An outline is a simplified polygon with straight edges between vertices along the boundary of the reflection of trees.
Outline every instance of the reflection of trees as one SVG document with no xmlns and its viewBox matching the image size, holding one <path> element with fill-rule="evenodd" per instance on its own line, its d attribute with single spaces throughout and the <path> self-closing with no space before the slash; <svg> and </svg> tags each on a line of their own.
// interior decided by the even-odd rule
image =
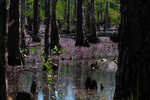
<svg viewBox="0 0 150 100">
<path fill-rule="evenodd" d="M 50 99 L 52 100 L 56 100 L 56 94 L 55 96 L 56 87 L 56 83 L 58 79 L 58 69 L 54 71 L 53 69 L 53 72 L 51 74 L 52 78 L 52 82 L 50 84 Z M 54 63 L 59 64 L 59 61 Z M 60 65 L 58 65 L 58 66 L 59 66 Z"/>
<path fill-rule="evenodd" d="M 9 79 L 8 77 L 8 85 L 9 83 L 8 90 L 8 95 L 15 95 L 19 89 L 18 82 L 18 77 L 16 77 L 12 76 L 14 78 Z M 12 73 L 10 74 L 11 75 L 12 75 Z M 8 75 L 9 75 L 9 74 L 8 74 Z M 10 77 L 11 77 L 11 76 L 10 76 Z"/>
<path fill-rule="evenodd" d="M 75 86 L 77 89 L 81 89 L 81 79 L 82 69 L 82 65 L 80 64 L 83 64 L 79 61 L 80 62 L 76 61 L 75 72 L 76 72 L 75 77 Z"/>
<path fill-rule="evenodd" d="M 43 88 L 44 100 L 49 100 L 49 91 L 47 83 L 47 73 L 45 71 L 43 74 L 43 79 L 42 77 L 43 81 L 44 81 L 42 85 L 45 86 Z"/>
</svg>

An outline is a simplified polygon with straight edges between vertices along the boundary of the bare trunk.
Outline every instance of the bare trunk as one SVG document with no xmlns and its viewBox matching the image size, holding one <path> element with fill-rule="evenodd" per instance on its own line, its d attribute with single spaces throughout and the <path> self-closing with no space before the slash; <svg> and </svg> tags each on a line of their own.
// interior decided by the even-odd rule
<svg viewBox="0 0 150 100">
<path fill-rule="evenodd" d="M 49 60 L 48 59 L 49 51 L 49 40 L 50 26 L 50 0 L 45 0 L 45 19 L 46 17 L 45 22 L 46 27 L 45 32 L 45 61 Z"/>
<path fill-rule="evenodd" d="M 106 0 L 105 12 L 104 25 L 104 31 L 106 31 L 109 27 L 109 22 L 108 9 L 108 1 Z"/>
<path fill-rule="evenodd" d="M 150 98 L 149 94 L 150 86 L 149 87 L 150 81 L 149 74 L 150 72 L 150 68 L 149 70 L 150 65 L 149 61 L 150 57 L 149 53 L 150 49 L 150 37 L 149 32 L 150 34 L 149 12 L 148 8 L 149 8 L 150 3 L 149 1 L 135 0 L 125 0 L 127 1 L 121 0 L 121 26 L 119 34 L 120 38 L 119 49 L 119 66 L 116 75 L 116 89 L 115 93 L 114 100 L 149 100 Z"/>
<path fill-rule="evenodd" d="M 2 0 L 1 2 L 0 0 L 0 15 L 1 13 L 0 18 L 0 99 L 3 100 L 7 100 L 6 84 L 6 62 L 5 60 L 6 56 L 5 54 L 7 38 L 6 37 L 6 17 L 7 19 L 6 11 L 7 13 L 6 8 L 6 0 Z"/>
<path fill-rule="evenodd" d="M 22 59 L 19 48 L 19 43 L 20 27 L 20 15 L 19 8 L 20 0 L 10 0 L 10 4 L 9 17 L 9 21 L 10 25 L 9 23 L 8 34 L 8 64 L 10 65 L 14 65 L 12 66 L 17 65 L 21 65 L 21 59 Z"/>
<path fill-rule="evenodd" d="M 91 2 L 87 1 L 87 13 L 86 17 L 87 15 L 86 20 L 87 30 L 88 34 L 88 38 L 89 42 L 94 43 L 98 42 L 98 40 L 96 34 L 96 22 L 95 13 L 94 0 L 89 1 Z"/>
<path fill-rule="evenodd" d="M 67 0 L 64 0 L 64 21 L 67 21 Z"/>
<path fill-rule="evenodd" d="M 67 0 L 67 31 L 69 35 L 70 32 L 70 0 Z"/>
<path fill-rule="evenodd" d="M 58 48 L 60 48 L 59 39 L 58 26 L 56 22 L 57 22 L 57 21 L 56 17 L 57 19 L 56 14 L 56 8 L 57 0 L 52 0 L 52 10 L 51 23 L 51 44 L 50 42 L 51 46 L 49 47 L 54 48 L 55 44 Z"/>
<path fill-rule="evenodd" d="M 34 0 L 34 8 L 33 6 L 34 12 L 34 20 L 33 31 L 32 38 L 34 42 L 40 42 L 39 33 L 39 27 L 40 29 L 39 20 L 39 15 L 40 17 L 39 13 L 40 15 L 40 10 L 39 6 L 40 4 L 40 0 Z"/>
<path fill-rule="evenodd" d="M 78 45 L 83 46 L 84 44 L 84 36 L 82 26 L 83 22 L 82 9 L 82 0 L 77 0 L 77 33 L 76 42 L 76 46 L 80 46 Z"/>
</svg>

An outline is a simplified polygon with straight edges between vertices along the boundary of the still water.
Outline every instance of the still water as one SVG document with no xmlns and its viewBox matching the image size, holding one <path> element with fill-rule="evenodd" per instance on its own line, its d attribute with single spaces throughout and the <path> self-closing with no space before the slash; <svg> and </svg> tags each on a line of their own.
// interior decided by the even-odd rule
<svg viewBox="0 0 150 100">
<path fill-rule="evenodd" d="M 65 61 L 59 60 L 58 78 L 55 87 L 55 100 L 112 100 L 114 94 L 115 88 L 115 71 L 106 71 L 104 68 L 103 70 L 99 69 L 92 71 L 90 69 L 90 62 L 93 62 L 93 60 L 75 60 Z M 9 92 L 10 94 L 14 92 L 21 91 L 31 92 L 30 91 L 31 85 L 33 80 L 36 80 L 37 82 L 37 95 L 36 99 L 39 100 L 51 100 L 50 93 L 50 91 L 47 86 L 46 78 L 45 74 L 47 73 L 40 70 L 30 70 L 32 71 L 27 71 L 19 72 L 13 80 L 9 80 Z M 92 80 L 96 80 L 97 84 L 97 90 L 86 90 L 85 87 L 85 82 L 87 77 L 91 77 Z M 108 66 L 104 64 L 99 66 L 104 67 Z M 101 87 L 101 83 L 102 84 L 104 88 L 102 91 Z"/>
<path fill-rule="evenodd" d="M 114 94 L 115 88 L 115 73 L 116 69 L 113 60 L 116 56 L 118 51 L 116 47 L 114 47 L 114 44 L 106 43 L 102 43 L 99 45 L 94 45 L 96 46 L 90 48 L 86 48 L 87 51 L 85 53 L 85 47 L 82 51 L 82 49 L 76 49 L 75 51 L 75 47 L 71 47 L 70 45 L 71 42 L 67 39 L 63 39 L 65 40 L 61 43 L 65 43 L 64 45 L 66 45 L 66 41 L 68 41 L 68 46 L 65 53 L 64 58 L 68 56 L 68 60 L 63 60 L 60 58 L 58 58 L 57 63 L 59 67 L 58 68 L 58 73 L 56 83 L 50 87 L 56 88 L 54 89 L 56 90 L 52 93 L 51 89 L 48 88 L 47 79 L 47 73 L 43 71 L 42 72 L 42 67 L 40 61 L 36 61 L 36 57 L 31 57 L 31 61 L 29 58 L 28 60 L 30 61 L 26 63 L 25 68 L 28 70 L 17 71 L 17 67 L 16 69 L 12 67 L 12 68 L 13 69 L 8 71 L 8 93 L 11 97 L 12 96 L 17 92 L 21 91 L 30 92 L 31 90 L 31 85 L 34 79 L 37 83 L 37 87 L 36 96 L 35 100 L 112 100 Z M 90 77 L 91 79 L 96 81 L 97 85 L 97 90 L 89 90 L 85 89 L 85 84 L 87 77 Z M 91 69 L 91 64 L 97 60 L 100 60 L 100 63 L 98 63 L 98 69 L 92 70 Z M 100 58 L 96 58 L 84 59 L 84 57 L 93 57 L 90 55 L 94 55 Z M 101 62 L 101 59 L 105 59 L 108 61 L 104 62 Z M 79 57 L 74 57 L 78 54 L 80 59 L 73 59 Z M 105 49 L 109 52 L 104 53 L 105 50 L 101 50 L 101 49 Z M 52 94 L 54 94 L 54 99 L 52 99 Z M 72 59 L 69 60 L 71 54 L 72 58 Z M 37 50 L 41 50 L 38 47 Z M 36 54 L 32 54 L 35 55 L 40 54 L 38 53 Z M 110 44 L 111 45 L 106 45 L 106 44 Z M 103 42 L 106 42 L 106 38 L 105 41 Z M 112 49 L 109 48 L 112 47 Z M 68 48 L 70 47 L 71 49 Z M 80 56 L 83 55 L 85 56 Z"/>
</svg>

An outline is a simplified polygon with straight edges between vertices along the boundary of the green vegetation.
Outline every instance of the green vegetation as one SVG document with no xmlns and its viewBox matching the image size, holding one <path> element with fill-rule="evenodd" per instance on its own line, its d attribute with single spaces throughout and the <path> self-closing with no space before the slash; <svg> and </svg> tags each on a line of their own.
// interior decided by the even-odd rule
<svg viewBox="0 0 150 100">
<path fill-rule="evenodd" d="M 120 22 L 120 4 L 119 0 L 108 0 L 109 6 L 108 10 L 109 12 L 109 22 L 110 24 L 114 24 L 118 25 Z M 64 19 L 66 15 L 65 15 L 67 11 L 65 13 L 65 10 L 67 10 L 67 0 L 58 0 L 57 2 L 57 6 L 56 11 L 57 19 L 61 20 L 64 25 L 61 27 L 65 27 L 67 26 L 66 24 L 66 20 Z M 104 18 L 104 15 L 106 7 L 106 0 L 95 0 L 95 8 L 96 14 L 95 12 L 96 16 L 95 14 L 97 20 L 98 20 L 97 17 L 98 19 L 97 15 L 98 17 L 98 12 L 100 12 L 99 14 L 101 13 L 103 18 Z M 27 0 L 26 4 L 27 6 L 26 10 L 26 14 L 24 14 L 32 20 L 33 18 L 33 1 L 35 0 Z M 75 16 L 75 4 L 74 0 L 71 0 L 70 3 L 70 20 L 71 22 L 75 20 L 76 19 Z M 40 17 L 41 21 L 44 21 L 45 17 L 43 16 L 45 15 L 44 10 L 45 9 L 44 6 L 44 0 L 41 0 L 40 3 Z M 102 20 L 101 15 L 99 15 L 99 22 L 100 21 Z M 83 5 L 83 8 L 85 8 L 85 5 Z M 23 5 L 22 8 L 24 8 Z M 22 12 L 24 13 L 23 10 Z"/>
<path fill-rule="evenodd" d="M 34 0 L 26 0 L 26 6 L 27 4 L 25 15 L 32 20 L 33 20 L 33 8 Z M 44 9 L 44 0 L 41 0 L 40 3 L 40 20 L 43 21 L 44 21 L 45 17 L 43 16 L 45 16 Z M 22 11 L 23 16 L 24 14 L 24 12 Z M 22 8 L 24 8 L 23 5 Z"/>
<path fill-rule="evenodd" d="M 100 15 L 99 14 L 100 18 L 99 16 L 100 19 L 98 20 L 102 21 L 100 20 L 103 19 L 103 22 L 104 21 L 103 17 L 104 19 L 104 16 L 106 8 L 106 1 L 108 1 L 108 5 L 109 19 L 109 23 L 112 24 L 118 24 L 116 25 L 120 24 L 120 4 L 119 0 L 96 0 L 95 3 L 96 15 L 98 12 L 98 11 L 103 14 L 102 15 L 103 18 L 100 17 L 102 16 Z"/>
</svg>

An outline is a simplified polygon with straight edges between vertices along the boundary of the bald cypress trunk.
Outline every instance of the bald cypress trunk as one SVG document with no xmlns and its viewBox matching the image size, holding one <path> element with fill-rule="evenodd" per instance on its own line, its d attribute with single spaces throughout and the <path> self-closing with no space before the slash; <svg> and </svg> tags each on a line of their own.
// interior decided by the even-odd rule
<svg viewBox="0 0 150 100">
<path fill-rule="evenodd" d="M 119 66 L 116 75 L 116 89 L 115 93 L 114 100 L 150 100 L 149 89 L 150 91 L 150 85 L 149 87 L 150 81 L 150 77 L 149 79 L 150 73 L 150 65 L 149 61 L 150 57 L 149 53 L 150 49 L 150 34 L 149 36 L 150 30 L 150 25 L 149 20 L 150 22 L 149 15 L 149 10 L 148 10 L 150 3 L 150 1 L 134 0 L 121 0 L 121 25 L 119 34 L 120 38 L 119 49 Z"/>
<path fill-rule="evenodd" d="M 50 26 L 50 0 L 45 0 L 45 19 L 46 17 L 45 22 L 46 27 L 45 30 L 45 61 L 49 60 L 48 59 L 49 51 L 49 40 Z"/>
<path fill-rule="evenodd" d="M 75 8 L 74 7 L 75 18 L 77 15 L 77 0 L 74 0 L 74 4 Z"/>
<path fill-rule="evenodd" d="M 89 42 L 94 43 L 96 43 L 98 41 L 96 33 L 96 22 L 95 13 L 94 0 L 90 0 L 90 1 L 87 0 L 86 7 L 86 34 L 88 34 L 88 38 Z"/>
<path fill-rule="evenodd" d="M 64 4 L 64 21 L 67 21 L 67 0 L 63 0 Z"/>
<path fill-rule="evenodd" d="M 40 26 L 39 23 L 40 10 L 39 6 L 40 4 L 40 0 L 34 0 L 34 6 L 33 4 L 34 14 L 34 21 L 33 28 L 33 32 L 32 36 L 33 42 L 40 42 L 39 31 Z"/>
<path fill-rule="evenodd" d="M 109 4 L 107 0 L 106 1 L 105 11 L 104 24 L 104 31 L 106 31 L 109 27 L 109 21 L 108 10 L 108 5 L 109 7 L 108 3 Z"/>
<path fill-rule="evenodd" d="M 69 35 L 70 32 L 70 0 L 67 0 L 67 31 Z"/>
<path fill-rule="evenodd" d="M 0 15 L 1 13 L 0 18 L 0 99 L 3 100 L 7 100 L 6 84 L 6 75 L 5 77 L 6 73 L 6 65 L 5 56 L 6 58 L 5 54 L 6 50 L 5 52 L 6 46 L 6 40 L 7 42 L 6 38 L 7 40 L 6 35 L 6 16 L 7 18 L 6 13 L 6 0 L 2 0 L 1 2 L 0 0 Z"/>
<path fill-rule="evenodd" d="M 89 36 L 90 34 L 90 21 L 91 23 L 90 18 L 90 2 L 87 0 L 86 1 L 86 17 L 85 15 L 86 21 L 86 35 Z"/>
<path fill-rule="evenodd" d="M 52 10 L 51 23 L 51 36 L 50 34 L 51 42 L 50 44 L 52 45 L 49 47 L 54 48 L 55 44 L 58 48 L 60 48 L 59 39 L 58 26 L 57 24 L 59 24 L 55 22 L 57 22 L 56 12 L 56 8 L 57 0 L 52 0 Z"/>
<path fill-rule="evenodd" d="M 97 40 L 96 29 L 96 22 L 95 13 L 94 0 L 91 0 L 90 5 L 90 33 L 89 42 L 94 43 L 96 43 L 98 39 Z"/>
<path fill-rule="evenodd" d="M 84 44 L 84 37 L 82 25 L 83 23 L 82 9 L 82 0 L 77 0 L 77 31 L 76 42 L 76 46 L 80 46 L 78 45 L 83 46 Z"/>
<path fill-rule="evenodd" d="M 12 66 L 17 65 L 21 65 L 21 56 L 19 48 L 19 43 L 20 27 L 20 20 L 19 22 L 20 18 L 20 14 L 19 9 L 20 9 L 19 4 L 20 4 L 20 0 L 10 0 L 10 4 L 9 17 L 9 21 L 10 25 L 9 23 L 8 34 L 8 64 L 10 65 L 14 65 Z"/>
</svg>

